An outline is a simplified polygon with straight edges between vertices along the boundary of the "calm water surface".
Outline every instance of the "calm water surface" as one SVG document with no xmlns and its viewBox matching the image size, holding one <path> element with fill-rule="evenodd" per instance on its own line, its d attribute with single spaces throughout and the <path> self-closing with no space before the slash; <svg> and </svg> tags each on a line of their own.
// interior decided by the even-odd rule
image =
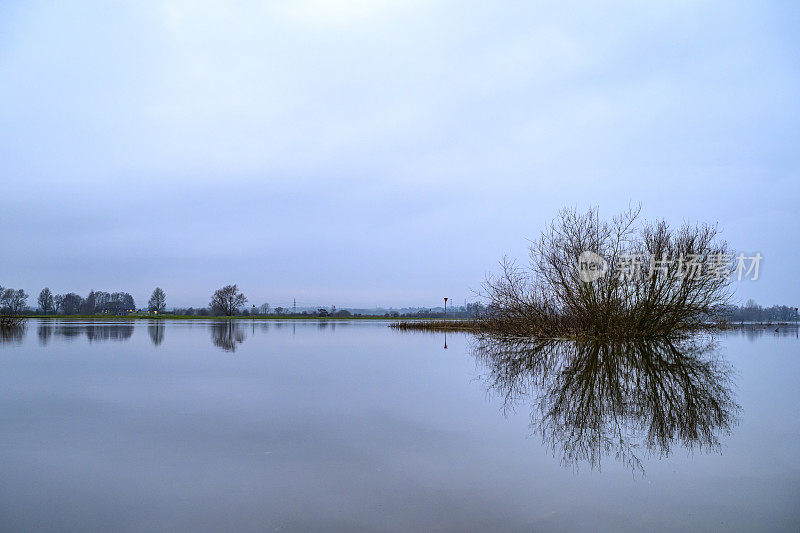
<svg viewBox="0 0 800 533">
<path fill-rule="evenodd" d="M 0 339 L 0 530 L 141 531 L 168 530 L 240 531 L 349 530 L 800 530 L 800 343 L 795 330 L 726 333 L 715 340 L 676 346 L 576 346 L 482 342 L 468 336 L 392 332 L 385 322 L 136 321 L 124 322 L 29 321 L 24 331 Z"/>
</svg>

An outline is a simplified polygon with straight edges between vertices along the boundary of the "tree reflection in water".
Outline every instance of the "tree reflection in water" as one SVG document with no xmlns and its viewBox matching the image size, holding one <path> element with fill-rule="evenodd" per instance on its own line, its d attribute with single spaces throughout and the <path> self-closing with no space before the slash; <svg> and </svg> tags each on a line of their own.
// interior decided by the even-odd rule
<svg viewBox="0 0 800 533">
<path fill-rule="evenodd" d="M 26 327 L 24 322 L 6 327 L 0 327 L 0 343 L 21 344 L 25 336 Z"/>
<path fill-rule="evenodd" d="M 165 334 L 165 325 L 163 320 L 150 320 L 147 327 L 148 331 L 151 341 L 154 346 L 159 346 L 163 342 Z"/>
<path fill-rule="evenodd" d="M 42 323 L 38 325 L 37 331 L 37 335 L 39 342 L 42 346 L 48 345 L 50 341 L 53 334 L 53 329 L 51 325 Z"/>
<path fill-rule="evenodd" d="M 51 338 L 59 338 L 71 340 L 84 334 L 89 342 L 112 341 L 124 341 L 130 339 L 133 334 L 135 326 L 132 322 L 128 322 L 120 324 L 93 324 L 67 323 L 45 321 L 38 323 L 37 330 L 37 336 L 40 344 L 46 345 L 50 342 Z"/>
<path fill-rule="evenodd" d="M 102 341 L 120 341 L 130 339 L 134 331 L 134 324 L 131 322 L 122 324 L 87 324 L 84 328 L 85 334 L 89 342 Z M 58 334 L 58 328 L 55 333 Z"/>
<path fill-rule="evenodd" d="M 644 471 L 638 454 L 641 450 L 649 455 L 668 456 L 674 444 L 690 449 L 719 450 L 721 436 L 729 434 L 740 410 L 731 393 L 733 368 L 716 352 L 713 340 L 708 338 L 674 341 L 597 343 L 480 337 L 473 343 L 473 352 L 480 365 L 486 368 L 485 381 L 489 391 L 502 397 L 504 410 L 513 410 L 519 403 L 530 402 L 532 427 L 566 466 L 576 466 L 584 462 L 599 469 L 603 457 L 612 455 L 635 470 Z"/>
<path fill-rule="evenodd" d="M 226 320 L 213 322 L 210 328 L 214 345 L 225 351 L 235 352 L 238 344 L 243 342 L 246 338 L 246 333 L 235 320 Z"/>
</svg>

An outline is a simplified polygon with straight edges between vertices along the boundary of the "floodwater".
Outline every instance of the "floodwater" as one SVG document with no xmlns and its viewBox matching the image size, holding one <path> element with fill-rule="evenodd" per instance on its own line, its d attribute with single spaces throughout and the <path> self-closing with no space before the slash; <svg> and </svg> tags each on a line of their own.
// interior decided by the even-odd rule
<svg viewBox="0 0 800 533">
<path fill-rule="evenodd" d="M 737 331 L 675 344 L 583 345 L 478 339 L 462 334 L 400 333 L 380 321 L 28 321 L 24 330 L 0 335 L 0 531 L 241 531 L 432 530 L 455 531 L 576 530 L 800 530 L 800 342 L 795 328 Z"/>
</svg>

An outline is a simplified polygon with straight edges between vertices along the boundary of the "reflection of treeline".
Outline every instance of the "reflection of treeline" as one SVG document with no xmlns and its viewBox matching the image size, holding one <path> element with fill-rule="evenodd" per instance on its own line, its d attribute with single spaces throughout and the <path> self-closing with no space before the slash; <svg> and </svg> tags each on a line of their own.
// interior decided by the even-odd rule
<svg viewBox="0 0 800 533">
<path fill-rule="evenodd" d="M 46 344 L 52 336 L 68 339 L 76 338 L 82 335 L 91 342 L 100 341 L 112 341 L 127 340 L 133 335 L 134 327 L 133 323 L 121 324 L 54 324 L 46 322 L 41 322 L 38 327 L 37 332 L 38 339 L 42 344 Z"/>
<path fill-rule="evenodd" d="M 46 345 L 54 338 L 70 340 L 85 337 L 89 342 L 104 341 L 124 341 L 129 339 L 133 336 L 135 325 L 133 321 L 119 324 L 63 323 L 44 321 L 39 322 L 36 332 L 39 344 Z M 209 327 L 213 344 L 225 351 L 235 352 L 239 344 L 243 343 L 247 336 L 245 329 L 236 321 L 212 321 Z M 147 331 L 153 345 L 157 347 L 164 342 L 166 326 L 163 320 L 149 320 L 147 326 Z M 23 340 L 26 327 L 23 325 L 19 327 L 0 330 L 0 342 L 9 343 L 19 343 Z M 282 327 L 279 322 L 275 327 Z"/>
<path fill-rule="evenodd" d="M 751 341 L 755 340 L 766 335 L 773 337 L 785 337 L 789 336 L 798 337 L 798 329 L 791 325 L 787 327 L 782 325 L 776 325 L 779 323 L 749 323 L 742 326 L 732 328 L 728 334 L 732 334 L 737 333 Z"/>
<path fill-rule="evenodd" d="M 26 330 L 24 322 L 9 321 L 7 324 L 0 320 L 0 343 L 20 344 L 25 336 L 25 330 Z"/>
</svg>

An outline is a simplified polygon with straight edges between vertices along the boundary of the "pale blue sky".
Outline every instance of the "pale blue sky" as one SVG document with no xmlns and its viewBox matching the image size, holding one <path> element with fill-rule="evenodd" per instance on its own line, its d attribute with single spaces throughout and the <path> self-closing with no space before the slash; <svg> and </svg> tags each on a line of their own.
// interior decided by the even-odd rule
<svg viewBox="0 0 800 533">
<path fill-rule="evenodd" d="M 26 288 L 34 297 L 45 284 L 55 291 L 129 290 L 141 306 L 156 284 L 167 290 L 169 305 L 205 305 L 213 288 L 236 281 L 254 303 L 355 306 L 437 305 L 445 295 L 461 303 L 505 253 L 524 258 L 526 244 L 563 205 L 597 205 L 609 216 L 633 201 L 642 203 L 646 217 L 718 222 L 733 248 L 764 255 L 760 280 L 737 285 L 738 298 L 799 305 L 797 232 L 800 197 L 800 2 L 452 2 L 403 1 L 187 2 L 3 2 L 0 12 L 0 285 Z"/>
</svg>

